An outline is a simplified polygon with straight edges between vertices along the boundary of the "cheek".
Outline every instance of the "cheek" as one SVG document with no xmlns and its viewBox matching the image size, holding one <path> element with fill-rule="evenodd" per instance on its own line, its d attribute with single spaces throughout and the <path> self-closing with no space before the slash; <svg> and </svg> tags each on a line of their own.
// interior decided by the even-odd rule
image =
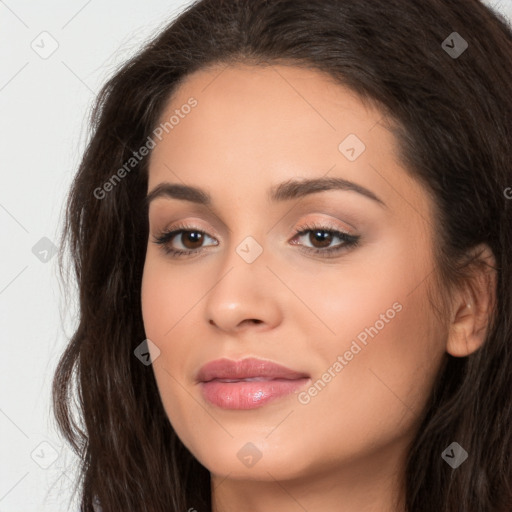
<svg viewBox="0 0 512 512">
<path fill-rule="evenodd" d="M 444 354 L 443 333 L 430 313 L 423 286 L 412 293 L 414 279 L 400 282 L 380 278 L 378 289 L 374 285 L 373 292 L 365 285 L 347 292 L 351 299 L 337 300 L 337 322 L 332 315 L 331 323 L 338 336 L 336 342 L 317 344 L 315 350 L 322 353 L 326 364 L 308 392 L 310 400 L 304 407 L 310 409 L 304 420 L 314 429 L 318 417 L 322 417 L 331 428 L 326 428 L 324 441 L 318 441 L 317 449 L 321 450 L 325 440 L 329 439 L 329 446 L 340 452 L 347 450 L 347 439 L 351 440 L 352 447 L 357 447 L 360 452 L 402 437 L 415 426 L 428 398 L 439 365 Z"/>
<path fill-rule="evenodd" d="M 165 258 L 148 255 L 144 268 L 141 290 L 141 301 L 142 313 L 146 334 L 149 339 L 162 340 L 170 339 L 178 321 L 185 316 L 192 306 L 197 303 L 200 298 L 201 283 L 198 274 L 181 272 L 176 267 L 172 268 Z"/>
<path fill-rule="evenodd" d="M 190 356 L 188 340 L 184 336 L 183 327 L 187 330 L 190 326 L 187 322 L 187 313 L 198 300 L 198 284 L 191 282 L 191 276 L 186 276 L 175 268 L 171 269 L 168 262 L 158 256 L 150 256 L 149 250 L 144 269 L 141 288 L 141 303 L 144 326 L 147 338 L 157 345 L 160 351 L 159 356 L 153 361 L 152 366 L 161 399 L 169 420 L 175 429 L 181 432 L 181 440 L 187 439 L 186 433 L 190 428 L 190 424 L 185 421 L 189 413 L 188 409 L 194 406 L 188 394 L 184 393 L 183 380 L 180 370 Z"/>
<path fill-rule="evenodd" d="M 413 261 L 396 245 L 391 252 L 351 266 L 351 271 L 341 274 L 339 279 L 323 279 L 324 287 L 302 288 L 309 300 L 308 304 L 323 321 L 329 332 L 311 314 L 308 320 L 302 320 L 302 331 L 312 333 L 313 322 L 324 336 L 308 336 L 311 359 L 319 362 L 313 385 L 303 397 L 304 408 L 310 411 L 302 417 L 312 428 L 316 428 L 317 418 L 322 416 L 331 427 L 324 434 L 338 450 L 346 449 L 346 439 L 351 439 L 359 447 L 386 441 L 403 434 L 418 419 L 427 400 L 444 353 L 445 333 L 431 312 L 426 293 L 426 279 L 431 269 L 428 259 Z M 338 436 L 340 431 L 332 425 L 338 425 L 346 436 Z"/>
</svg>

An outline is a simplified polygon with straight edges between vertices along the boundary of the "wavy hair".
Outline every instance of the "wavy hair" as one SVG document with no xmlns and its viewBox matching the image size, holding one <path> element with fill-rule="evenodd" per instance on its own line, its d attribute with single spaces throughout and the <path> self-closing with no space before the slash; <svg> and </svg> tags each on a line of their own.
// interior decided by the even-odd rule
<svg viewBox="0 0 512 512">
<path fill-rule="evenodd" d="M 421 424 L 409 454 L 406 471 L 406 505 L 409 512 L 504 512 L 512 510 L 512 275 L 512 30 L 505 18 L 477 0 L 203 0 L 192 3 L 117 71 L 101 89 L 91 114 L 89 140 L 67 198 L 59 258 L 61 273 L 68 248 L 78 292 L 79 314 L 77 325 L 59 362 L 53 381 L 53 407 L 58 426 L 80 460 L 79 480 L 81 512 L 91 512 L 98 499 L 104 512 L 177 512 L 193 508 L 200 512 L 211 511 L 210 474 L 180 441 L 165 414 L 151 366 L 144 366 L 134 355 L 134 349 L 146 338 L 141 311 L 141 280 L 148 237 L 147 184 L 147 158 L 141 158 L 126 176 L 98 193 L 152 133 L 166 105 L 180 83 L 191 73 L 214 66 L 288 64 L 322 71 L 394 120 L 400 158 L 411 175 L 422 183 L 436 204 L 436 273 L 440 287 L 447 291 L 465 281 L 477 260 L 467 257 L 475 246 L 485 242 L 496 256 L 496 301 L 484 345 L 468 357 L 446 357 L 421 418 Z M 471 456 L 454 471 L 441 458 L 441 451 L 455 439 Z M 443 42 L 456 31 L 469 45 L 461 55 L 450 54 Z"/>
</svg>

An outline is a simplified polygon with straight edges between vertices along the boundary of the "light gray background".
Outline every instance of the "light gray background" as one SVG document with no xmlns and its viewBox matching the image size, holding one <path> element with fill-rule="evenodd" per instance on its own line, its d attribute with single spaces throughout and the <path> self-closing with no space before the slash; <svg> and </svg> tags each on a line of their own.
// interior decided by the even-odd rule
<svg viewBox="0 0 512 512">
<path fill-rule="evenodd" d="M 76 459 L 57 433 L 50 408 L 50 383 L 57 361 L 75 325 L 77 296 L 72 292 L 67 302 L 57 278 L 56 259 L 44 238 L 57 245 L 62 220 L 64 200 L 84 148 L 87 134 L 87 116 L 93 100 L 100 87 L 118 66 L 132 55 L 144 41 L 191 2 L 182 0 L 120 1 L 79 0 L 36 2 L 0 1 L 0 127 L 1 161 L 0 214 L 2 264 L 0 268 L 0 512 L 50 512 L 77 510 L 77 504 L 70 502 L 72 483 L 76 473 Z M 489 4 L 512 19 L 512 0 L 485 0 Z M 48 57 L 53 44 L 57 49 Z"/>
</svg>

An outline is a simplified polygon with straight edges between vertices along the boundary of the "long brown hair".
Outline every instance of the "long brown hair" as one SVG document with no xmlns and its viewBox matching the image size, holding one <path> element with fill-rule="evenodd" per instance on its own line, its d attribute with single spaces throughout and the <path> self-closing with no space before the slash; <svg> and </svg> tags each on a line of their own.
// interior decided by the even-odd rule
<svg viewBox="0 0 512 512">
<path fill-rule="evenodd" d="M 413 177 L 421 181 L 435 200 L 439 283 L 448 289 L 467 277 L 472 261 L 464 258 L 475 245 L 486 242 L 495 254 L 497 271 L 496 306 L 483 347 L 466 358 L 447 357 L 429 400 L 407 464 L 406 503 L 409 512 L 499 512 L 512 510 L 512 275 L 512 30 L 504 18 L 477 0 L 203 0 L 192 4 L 118 71 L 101 89 L 91 116 L 91 137 L 69 193 L 59 261 L 62 268 L 68 246 L 78 287 L 79 323 L 60 361 L 53 381 L 53 404 L 59 427 L 81 459 L 80 486 L 81 511 L 92 512 L 94 499 L 99 499 L 104 512 L 211 510 L 210 474 L 180 442 L 164 411 L 151 367 L 140 363 L 133 350 L 146 338 L 141 314 L 140 289 L 148 235 L 148 214 L 144 201 L 147 190 L 147 158 L 140 158 L 120 180 L 111 178 L 150 137 L 169 98 L 187 75 L 213 65 L 286 63 L 324 71 L 396 120 L 400 157 Z M 455 440 L 471 455 L 456 471 L 442 460 L 441 451 Z"/>
</svg>

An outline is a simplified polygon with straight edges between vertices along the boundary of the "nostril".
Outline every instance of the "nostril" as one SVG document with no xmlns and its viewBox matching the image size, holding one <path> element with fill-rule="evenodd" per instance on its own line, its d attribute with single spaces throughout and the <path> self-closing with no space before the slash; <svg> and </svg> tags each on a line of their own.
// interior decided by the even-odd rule
<svg viewBox="0 0 512 512">
<path fill-rule="evenodd" d="M 259 324 L 263 322 L 262 320 L 258 319 L 247 319 L 242 322 L 241 321 L 241 325 L 248 323 L 257 324 Z"/>
</svg>

